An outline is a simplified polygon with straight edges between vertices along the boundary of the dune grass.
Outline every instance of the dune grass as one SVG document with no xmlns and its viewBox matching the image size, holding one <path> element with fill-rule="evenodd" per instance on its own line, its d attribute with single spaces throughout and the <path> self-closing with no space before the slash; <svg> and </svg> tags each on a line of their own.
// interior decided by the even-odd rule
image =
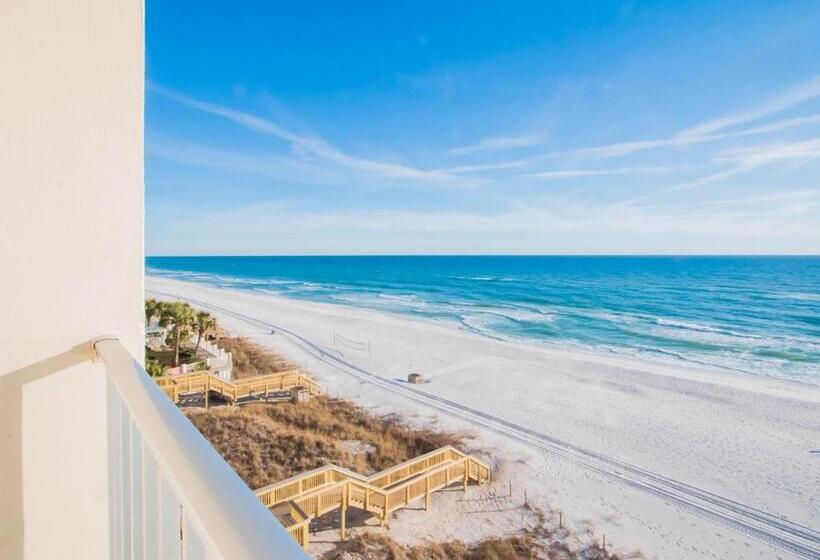
<svg viewBox="0 0 820 560">
<path fill-rule="evenodd" d="M 185 411 L 188 417 L 249 486 L 255 489 L 331 462 L 367 475 L 446 445 L 461 445 L 466 438 L 461 435 L 412 428 L 391 417 L 376 416 L 350 402 L 319 396 L 306 403 L 253 404 L 242 407 L 214 407 L 209 410 L 189 409 Z M 363 443 L 366 451 L 352 454 L 342 443 L 351 440 Z"/>
<path fill-rule="evenodd" d="M 488 538 L 471 545 L 467 545 L 458 540 L 440 543 L 436 542 L 412 546 L 401 545 L 387 535 L 381 533 L 367 532 L 357 534 L 341 544 L 332 553 L 324 556 L 330 560 L 511 560 L 532 559 L 555 560 L 623 560 L 619 554 L 604 550 L 600 545 L 570 546 L 565 539 L 557 538 L 545 525 L 541 515 L 541 521 L 534 527 L 514 536 Z M 642 558 L 641 554 L 634 554 L 632 558 Z"/>
<path fill-rule="evenodd" d="M 431 543 L 413 546 L 403 546 L 385 534 L 366 532 L 355 536 L 346 541 L 330 556 L 334 560 L 506 560 L 513 560 L 531 558 L 540 558 L 537 544 L 526 536 L 520 537 L 497 538 L 487 539 L 472 546 L 468 546 L 457 540 L 441 543 Z"/>
<path fill-rule="evenodd" d="M 218 340 L 218 346 L 232 353 L 233 371 L 235 379 L 240 379 L 294 369 L 297 367 L 282 357 L 270 352 L 261 346 L 242 337 L 223 337 Z"/>
</svg>

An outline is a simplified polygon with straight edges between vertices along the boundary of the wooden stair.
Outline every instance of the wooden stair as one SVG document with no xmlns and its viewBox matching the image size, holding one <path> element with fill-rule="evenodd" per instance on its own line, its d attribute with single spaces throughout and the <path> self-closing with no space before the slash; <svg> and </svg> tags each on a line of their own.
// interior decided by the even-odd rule
<svg viewBox="0 0 820 560">
<path fill-rule="evenodd" d="M 281 393 L 296 387 L 304 387 L 312 394 L 317 394 L 321 391 L 318 383 L 297 369 L 232 381 L 226 381 L 208 372 L 196 372 L 180 375 L 161 377 L 156 380 L 161 389 L 177 404 L 185 405 L 186 401 L 183 397 L 188 397 L 202 395 L 205 403 L 205 407 L 208 408 L 210 395 L 217 395 L 225 399 L 232 404 L 240 404 L 244 402 L 260 399 L 278 399 Z"/>
<path fill-rule="evenodd" d="M 372 475 L 365 476 L 332 464 L 298 475 L 256 490 L 257 497 L 273 512 L 288 531 L 303 547 L 307 547 L 309 540 L 309 525 L 311 520 L 340 508 L 340 537 L 346 538 L 345 514 L 348 507 L 354 507 L 373 514 L 384 524 L 390 513 L 418 499 L 424 498 L 425 510 L 429 508 L 430 494 L 456 483 L 462 484 L 465 490 L 470 480 L 483 484 L 490 481 L 492 471 L 485 463 L 450 446 L 446 446 Z"/>
</svg>

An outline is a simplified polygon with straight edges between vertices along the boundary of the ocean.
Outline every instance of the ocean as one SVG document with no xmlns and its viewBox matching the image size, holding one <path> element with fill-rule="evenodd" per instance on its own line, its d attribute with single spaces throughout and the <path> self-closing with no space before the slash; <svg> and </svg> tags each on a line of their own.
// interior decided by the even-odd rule
<svg viewBox="0 0 820 560">
<path fill-rule="evenodd" d="M 424 256 L 264 257 L 147 257 L 147 274 L 229 288 L 373 309 L 451 323 L 463 329 L 488 337 L 645 357 L 649 359 L 703 366 L 748 375 L 771 376 L 820 385 L 820 257 L 582 257 L 536 256 Z"/>
</svg>

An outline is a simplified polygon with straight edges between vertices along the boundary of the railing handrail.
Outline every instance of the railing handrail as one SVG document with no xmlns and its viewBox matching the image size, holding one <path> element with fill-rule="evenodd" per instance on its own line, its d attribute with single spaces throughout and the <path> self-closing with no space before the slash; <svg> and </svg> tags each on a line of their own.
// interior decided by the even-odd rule
<svg viewBox="0 0 820 560">
<path fill-rule="evenodd" d="M 310 387 L 318 390 L 319 385 L 316 381 L 297 369 L 298 370 L 290 370 L 241 379 L 237 380 L 227 381 L 212 373 L 205 371 L 190 372 L 185 374 L 170 376 L 160 377 L 156 379 L 157 384 L 164 387 L 183 386 L 187 383 L 196 383 L 201 382 L 210 383 L 227 387 L 233 390 L 245 389 L 249 386 L 262 385 L 269 382 L 278 381 L 282 379 L 293 378 L 303 382 Z"/>
<path fill-rule="evenodd" d="M 491 468 L 480 460 L 461 451 L 451 445 L 447 445 L 424 454 L 367 476 L 331 463 L 287 478 L 254 490 L 254 494 L 259 498 L 294 483 L 328 471 L 339 473 L 374 492 L 389 493 L 396 489 L 404 488 L 404 484 L 411 484 L 417 473 L 384 487 L 377 486 L 373 482 L 403 468 L 416 464 L 436 455 L 448 452 L 454 452 L 459 458 L 455 460 L 448 460 L 428 468 L 423 472 L 432 472 L 463 460 L 472 462 L 489 472 Z M 332 486 L 347 481 L 330 481 L 297 496 L 285 498 L 280 503 L 304 497 L 327 489 Z"/>
<path fill-rule="evenodd" d="M 446 451 L 453 451 L 463 457 L 467 455 L 450 445 L 446 445 L 419 456 L 369 475 L 363 475 L 351 470 L 333 463 L 329 463 L 317 468 L 297 474 L 277 482 L 259 488 L 254 491 L 256 495 L 258 495 L 269 492 L 277 488 L 326 471 L 335 471 L 366 484 L 371 484 L 373 480 L 380 478 L 408 465 L 416 463 Z"/>
<path fill-rule="evenodd" d="M 225 559 L 296 558 L 308 558 L 304 551 L 207 441 L 184 416 L 116 338 L 102 338 L 91 343 L 95 352 L 105 364 L 109 375 L 120 394 L 134 421 L 142 433 L 145 443 L 152 451 L 191 519 Z"/>
<path fill-rule="evenodd" d="M 229 382 L 237 385 L 278 378 L 283 376 L 292 375 L 304 375 L 298 368 L 250 377 L 233 380 Z M 186 380 L 207 376 L 219 378 L 219 376 L 213 374 L 206 370 L 199 370 L 190 372 L 183 374 L 170 375 L 157 378 L 157 381 L 166 383 L 173 382 L 188 381 Z"/>
<path fill-rule="evenodd" d="M 446 445 L 427 453 L 413 458 L 373 474 L 368 477 L 370 481 L 387 476 L 410 465 L 422 462 L 434 456 L 448 452 L 453 452 L 461 457 L 465 457 L 466 455 L 451 445 Z"/>
<path fill-rule="evenodd" d="M 328 471 L 334 471 L 364 483 L 368 483 L 367 477 L 356 472 L 334 464 L 330 463 L 323 466 L 301 473 L 292 476 L 259 488 L 253 491 L 258 496 L 275 490 L 279 488 L 308 477 Z"/>
<path fill-rule="evenodd" d="M 327 492 L 334 487 L 341 487 L 347 484 L 352 484 L 357 485 L 376 494 L 386 497 L 395 492 L 403 490 L 408 486 L 417 482 L 417 476 L 414 476 L 387 488 L 379 487 L 360 479 L 352 478 L 329 483 L 315 488 L 296 497 L 286 500 L 297 503 L 302 500 L 311 498 L 317 495 Z M 462 457 L 457 460 L 443 462 L 431 468 L 418 473 L 425 476 L 430 476 L 451 468 L 454 466 L 467 461 L 470 457 Z"/>
</svg>

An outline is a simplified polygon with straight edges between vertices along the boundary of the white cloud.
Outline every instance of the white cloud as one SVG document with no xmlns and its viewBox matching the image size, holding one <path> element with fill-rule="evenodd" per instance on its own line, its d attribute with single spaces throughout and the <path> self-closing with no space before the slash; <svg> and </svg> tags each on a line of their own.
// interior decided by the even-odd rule
<svg viewBox="0 0 820 560">
<path fill-rule="evenodd" d="M 331 163 L 352 169 L 388 177 L 445 182 L 455 179 L 452 175 L 439 171 L 425 170 L 398 164 L 379 161 L 352 156 L 332 146 L 321 138 L 302 135 L 291 131 L 270 120 L 217 104 L 202 101 L 155 84 L 149 84 L 151 91 L 184 105 L 206 113 L 221 117 L 261 134 L 275 137 L 291 144 L 296 153 L 309 154 Z"/>
<path fill-rule="evenodd" d="M 271 178 L 291 183 L 309 183 L 325 185 L 331 184 L 339 178 L 339 174 L 330 169 L 318 166 L 311 162 L 296 158 L 284 156 L 273 153 L 250 153 L 246 151 L 234 151 L 203 145 L 185 140 L 167 137 L 151 132 L 146 143 L 146 153 L 151 156 L 174 162 L 212 169 L 217 169 L 255 176 Z"/>
<path fill-rule="evenodd" d="M 767 124 L 747 129 L 733 133 L 731 136 L 745 136 L 765 133 L 770 132 L 775 132 L 802 126 L 809 124 L 820 123 L 820 114 L 817 114 L 808 116 L 784 119 Z M 724 135 L 720 137 L 725 137 L 729 135 Z"/>
<path fill-rule="evenodd" d="M 729 129 L 766 117 L 820 96 L 820 75 L 781 93 L 768 102 L 754 109 L 705 121 L 676 133 L 669 137 L 651 140 L 642 140 L 622 142 L 589 148 L 578 149 L 563 153 L 549 154 L 554 156 L 568 154 L 587 157 L 618 157 L 641 151 L 666 147 L 680 147 L 708 143 L 727 138 L 747 136 L 789 129 L 820 122 L 820 115 L 815 115 L 786 119 L 744 130 L 725 131 Z"/>
<path fill-rule="evenodd" d="M 748 169 L 752 169 L 775 162 L 787 160 L 800 160 L 807 161 L 820 157 L 820 137 L 810 140 L 799 142 L 772 144 L 766 144 L 724 151 L 717 156 L 716 160 L 731 162 Z"/>
<path fill-rule="evenodd" d="M 782 92 L 761 105 L 750 110 L 709 120 L 679 132 L 677 136 L 683 138 L 701 137 L 756 120 L 784 110 L 814 98 L 820 96 L 820 74 L 809 80 Z"/>
<path fill-rule="evenodd" d="M 627 167 L 611 169 L 584 169 L 562 170 L 549 171 L 520 175 L 526 177 L 551 180 L 554 179 L 596 176 L 621 175 L 647 175 L 652 174 L 667 173 L 673 170 L 673 168 L 656 166 L 658 167 Z"/>
<path fill-rule="evenodd" d="M 307 211 L 281 203 L 261 203 L 234 209 L 223 209 L 213 215 L 180 216 L 178 220 L 161 224 L 149 246 L 150 253 L 189 254 L 203 249 L 224 254 L 374 254 L 535 253 L 724 253 L 812 253 L 820 251 L 820 207 L 816 191 L 813 196 L 773 198 L 756 203 L 752 200 L 741 210 L 733 206 L 699 211 L 672 208 L 668 211 L 625 204 L 559 203 L 554 200 L 526 201 L 494 214 L 473 213 L 464 211 L 404 210 L 382 209 L 334 211 Z M 206 231 L 194 226 L 204 222 L 212 224 Z"/>
<path fill-rule="evenodd" d="M 445 168 L 438 170 L 447 173 L 468 173 L 488 171 L 517 168 L 525 166 L 531 163 L 529 160 L 514 160 L 508 161 L 486 164 L 465 165 Z"/>
<path fill-rule="evenodd" d="M 679 190 L 716 182 L 769 165 L 783 162 L 806 163 L 820 158 L 820 139 L 812 139 L 807 141 L 775 144 L 767 144 L 721 152 L 714 160 L 719 163 L 728 164 L 728 168 L 722 170 L 685 183 L 675 185 L 666 190 Z"/>
<path fill-rule="evenodd" d="M 455 156 L 461 156 L 478 153 L 501 151 L 517 148 L 526 147 L 542 144 L 546 141 L 548 135 L 547 131 L 541 131 L 533 134 L 521 136 L 501 136 L 484 138 L 476 144 L 454 148 L 449 150 L 449 154 Z"/>
</svg>

